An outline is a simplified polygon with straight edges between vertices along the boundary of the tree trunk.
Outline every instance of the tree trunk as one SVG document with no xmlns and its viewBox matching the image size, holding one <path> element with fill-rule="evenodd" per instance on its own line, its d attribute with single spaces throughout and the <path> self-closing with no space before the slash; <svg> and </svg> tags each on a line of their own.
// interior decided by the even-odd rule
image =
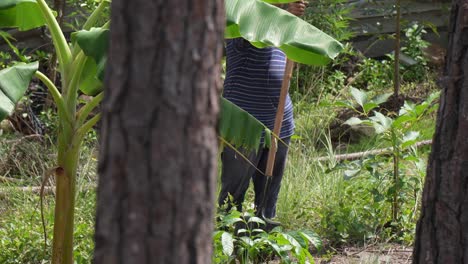
<svg viewBox="0 0 468 264">
<path fill-rule="evenodd" d="M 217 139 L 216 130 L 218 109 L 223 31 L 225 25 L 223 0 L 132 0 L 113 0 L 112 5 L 111 41 L 106 83 L 106 96 L 103 106 L 102 141 L 99 166 L 99 177 L 94 263 L 196 263 L 205 264 L 211 262 L 215 182 L 217 171 Z"/>
<path fill-rule="evenodd" d="M 468 125 L 468 0 L 454 0 L 452 7 L 449 29 L 450 35 L 449 46 L 444 74 L 441 82 L 443 88 L 432 150 L 430 157 L 423 195 L 421 215 L 417 228 L 413 263 L 420 263 L 429 264 L 433 263 L 448 264 L 468 263 L 468 139 L 467 135 Z"/>
</svg>

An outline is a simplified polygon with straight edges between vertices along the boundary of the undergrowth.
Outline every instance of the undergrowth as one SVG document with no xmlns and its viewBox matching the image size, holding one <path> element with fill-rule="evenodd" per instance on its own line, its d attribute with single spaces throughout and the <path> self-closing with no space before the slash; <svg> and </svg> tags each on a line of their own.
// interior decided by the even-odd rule
<svg viewBox="0 0 468 264">
<path fill-rule="evenodd" d="M 54 146 L 46 135 L 38 137 L 11 135 L 4 135 L 0 141 L 0 264 L 36 264 L 49 263 L 52 237 L 54 206 L 53 192 L 49 186 L 54 186 L 53 176 L 47 181 L 44 202 L 44 217 L 47 234 L 47 247 L 45 247 L 45 241 L 41 215 L 40 198 L 38 189 L 41 185 L 43 178 L 51 168 L 55 166 Z M 76 243 L 74 251 L 76 263 L 85 264 L 91 263 L 94 245 L 93 235 L 94 231 L 95 204 L 96 196 L 95 190 L 96 174 L 96 146 L 94 134 L 90 134 L 84 148 L 81 158 L 81 165 L 77 185 L 78 189 L 76 209 L 78 213 L 75 220 L 75 239 Z"/>
<path fill-rule="evenodd" d="M 50 245 L 52 241 L 53 217 L 54 202 L 51 196 L 47 196 L 45 200 L 44 212 L 45 226 L 48 234 L 47 241 L 47 247 L 45 247 L 45 242 L 40 210 L 40 203 L 38 194 L 10 189 L 7 195 L 0 195 L 0 240 L 0 263 L 5 264 L 36 264 L 49 263 L 51 254 Z M 94 225 L 95 205 L 96 195 L 94 190 L 79 192 L 76 207 L 78 213 L 75 222 L 75 246 L 74 251 L 75 263 L 84 264 L 91 263 L 94 245 L 93 235 L 94 233 Z"/>
</svg>

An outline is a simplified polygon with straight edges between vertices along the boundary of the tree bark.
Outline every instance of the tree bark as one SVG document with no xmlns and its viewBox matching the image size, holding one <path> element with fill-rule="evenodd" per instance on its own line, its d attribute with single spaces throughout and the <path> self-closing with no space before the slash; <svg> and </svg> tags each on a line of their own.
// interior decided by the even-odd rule
<svg viewBox="0 0 468 264">
<path fill-rule="evenodd" d="M 132 1 L 114 0 L 112 4 L 111 42 L 106 81 L 106 97 L 103 104 L 102 142 L 100 155 L 97 215 L 95 240 L 96 244 L 94 263 L 168 263 L 196 263 L 205 264 L 211 262 L 215 182 L 217 171 L 217 139 L 216 130 L 218 110 L 223 32 L 225 25 L 223 0 L 136 0 Z"/>
<path fill-rule="evenodd" d="M 429 264 L 434 263 L 447 264 L 468 263 L 468 139 L 467 135 L 468 125 L 468 0 L 454 0 L 451 13 L 451 21 L 449 27 L 449 46 L 444 73 L 441 83 L 443 88 L 436 126 L 436 130 L 429 162 L 423 196 L 421 216 L 417 226 L 413 263 L 420 263 Z"/>
</svg>

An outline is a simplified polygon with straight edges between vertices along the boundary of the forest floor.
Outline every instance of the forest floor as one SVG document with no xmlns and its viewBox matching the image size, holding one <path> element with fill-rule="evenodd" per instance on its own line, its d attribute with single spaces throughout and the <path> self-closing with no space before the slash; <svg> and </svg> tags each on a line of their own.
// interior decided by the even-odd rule
<svg viewBox="0 0 468 264">
<path fill-rule="evenodd" d="M 396 244 L 390 244 L 382 245 L 378 245 L 363 247 L 346 247 L 336 251 L 338 252 L 328 257 L 320 256 L 314 256 L 315 264 L 410 264 L 412 260 L 412 248 L 403 246 Z M 270 264 L 281 264 L 280 259 L 268 262 Z"/>
<path fill-rule="evenodd" d="M 380 246 L 376 246 L 359 248 L 353 247 L 348 248 L 344 248 L 339 254 L 335 255 L 330 259 L 324 259 L 316 258 L 316 263 L 325 264 L 325 263 L 330 264 L 382 264 L 386 263 L 393 264 L 404 264 L 411 263 L 412 257 L 412 248 L 399 245 L 382 245 Z"/>
</svg>

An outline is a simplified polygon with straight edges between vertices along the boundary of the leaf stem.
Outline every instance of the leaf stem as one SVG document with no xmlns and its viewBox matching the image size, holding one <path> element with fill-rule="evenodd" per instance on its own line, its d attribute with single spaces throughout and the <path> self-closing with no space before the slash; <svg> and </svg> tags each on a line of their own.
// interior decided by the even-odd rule
<svg viewBox="0 0 468 264">
<path fill-rule="evenodd" d="M 50 92 L 52 96 L 55 103 L 56 104 L 60 114 L 64 117 L 67 122 L 71 122 L 71 119 L 66 110 L 65 103 L 62 96 L 60 92 L 54 84 L 46 75 L 39 71 L 36 71 L 35 76 L 43 83 L 44 83 Z"/>
<path fill-rule="evenodd" d="M 60 27 L 51 10 L 48 6 L 45 0 L 37 0 L 38 5 L 46 21 L 48 27 L 51 33 L 52 38 L 54 45 L 56 49 L 57 56 L 59 60 L 59 67 L 62 75 L 65 80 L 67 76 L 67 69 L 72 58 L 71 51 L 69 47 L 66 39 Z"/>
<path fill-rule="evenodd" d="M 79 87 L 79 83 L 87 58 L 83 52 L 80 52 L 77 57 L 74 61 L 73 70 L 72 72 L 73 74 L 68 85 L 68 89 L 69 89 L 68 93 L 64 96 L 66 96 L 67 105 L 69 109 L 70 112 L 74 114 L 76 110 L 76 105 L 77 95 Z"/>
<path fill-rule="evenodd" d="M 102 92 L 100 93 L 94 97 L 79 110 L 77 114 L 78 118 L 77 125 L 80 126 L 84 123 L 87 117 L 88 117 L 92 110 L 96 108 L 103 99 L 104 95 L 104 93 Z"/>
<path fill-rule="evenodd" d="M 95 26 L 98 21 L 99 18 L 106 7 L 108 3 L 108 1 L 106 0 L 101 0 L 100 4 L 98 6 L 94 11 L 89 17 L 83 26 L 83 30 L 87 30 L 91 29 L 91 27 Z"/>
<path fill-rule="evenodd" d="M 99 113 L 90 119 L 80 127 L 77 131 L 77 135 L 76 139 L 81 142 L 81 141 L 86 134 L 93 126 L 97 124 L 101 118 L 102 114 L 100 113 Z"/>
</svg>

